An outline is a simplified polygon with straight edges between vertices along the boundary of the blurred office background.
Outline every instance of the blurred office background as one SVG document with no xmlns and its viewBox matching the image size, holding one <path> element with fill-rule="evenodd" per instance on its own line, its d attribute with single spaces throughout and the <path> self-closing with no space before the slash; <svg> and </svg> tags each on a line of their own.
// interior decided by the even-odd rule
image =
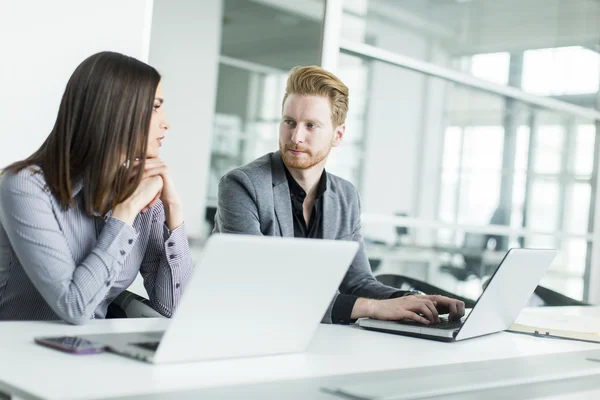
<svg viewBox="0 0 600 400">
<path fill-rule="evenodd" d="M 149 0 L 105 1 L 101 5 L 70 0 L 51 2 L 0 0 L 3 35 L 0 83 L 6 94 L 0 100 L 3 128 L 0 138 L 0 161 L 2 166 L 35 150 L 50 130 L 65 82 L 78 62 L 94 52 L 107 49 L 120 51 L 150 62 L 163 73 L 166 107 L 172 126 L 161 154 L 170 165 L 184 200 L 187 229 L 198 255 L 212 228 L 218 182 L 224 173 L 277 148 L 281 101 L 288 71 L 295 65 L 319 64 L 336 73 L 350 88 L 350 106 L 344 143 L 333 151 L 326 169 L 353 182 L 362 194 L 363 232 L 375 274 L 402 274 L 475 299 L 509 247 L 559 248 L 560 252 L 541 284 L 577 300 L 600 303 L 600 219 L 598 189 L 600 106 L 600 0 L 589 0 Z"/>
</svg>

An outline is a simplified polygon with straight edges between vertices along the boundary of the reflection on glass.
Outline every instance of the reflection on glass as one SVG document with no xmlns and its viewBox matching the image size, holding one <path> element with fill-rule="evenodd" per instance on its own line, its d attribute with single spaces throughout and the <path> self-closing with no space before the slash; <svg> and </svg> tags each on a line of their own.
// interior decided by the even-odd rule
<svg viewBox="0 0 600 400">
<path fill-rule="evenodd" d="M 558 215 L 559 193 L 559 186 L 558 181 L 550 179 L 548 180 L 539 180 L 534 182 L 531 186 L 530 198 L 528 199 L 527 222 L 527 228 L 537 231 L 548 232 L 553 232 L 558 230 Z"/>
<path fill-rule="evenodd" d="M 458 173 L 458 169 L 454 170 L 444 170 L 442 173 L 442 178 L 440 192 L 440 198 L 445 200 L 440 203 L 439 219 L 444 222 L 451 223 L 456 222 L 456 202 L 457 200 L 456 195 L 459 176 Z"/>
<path fill-rule="evenodd" d="M 589 218 L 591 187 L 589 183 L 573 183 L 568 186 L 567 193 L 565 216 L 565 229 L 567 233 L 584 234 L 588 233 Z"/>
<path fill-rule="evenodd" d="M 600 76 L 600 54 L 580 46 L 530 50 L 524 51 L 522 88 L 526 91 L 540 95 L 564 95 L 594 93 L 598 92 Z"/>
<path fill-rule="evenodd" d="M 562 157 L 564 146 L 563 147 L 564 137 L 564 127 L 557 125 L 543 125 L 538 128 L 536 139 L 536 147 L 535 164 L 534 168 L 535 172 L 540 173 L 554 174 L 559 172 L 561 168 Z"/>
<path fill-rule="evenodd" d="M 510 54 L 506 52 L 497 53 L 477 54 L 471 57 L 467 57 L 467 62 L 470 62 L 470 70 L 472 75 L 478 78 L 504 85 L 508 85 L 509 75 Z"/>
<path fill-rule="evenodd" d="M 566 254 L 566 262 L 564 268 L 566 272 L 581 276 L 584 272 L 587 253 L 587 241 L 584 239 L 570 239 L 565 241 L 563 247 Z"/>
<path fill-rule="evenodd" d="M 572 164 L 572 171 L 580 177 L 590 178 L 593 170 L 593 151 L 590 150 L 594 148 L 596 130 L 594 124 L 582 124 L 577 127 L 577 134 L 575 147 L 575 153 Z"/>
<path fill-rule="evenodd" d="M 465 128 L 464 135 L 465 133 L 463 156 L 463 170 L 466 172 L 475 172 L 480 173 L 485 171 L 498 172 L 502 167 L 502 156 L 504 137 L 504 129 L 500 126 L 470 126 Z M 485 187 L 481 189 L 485 192 Z"/>
<path fill-rule="evenodd" d="M 596 93 L 599 87 L 600 75 L 600 56 L 594 47 L 600 42 L 600 35 L 589 27 L 597 25 L 600 9 L 600 4 L 587 0 L 557 0 L 541 4 L 539 0 L 505 0 L 501 1 L 483 0 L 343 0 L 344 13 L 340 31 L 343 40 L 368 44 L 394 53 L 454 69 L 497 84 L 514 86 L 539 95 L 548 96 Z M 585 107 L 596 107 L 591 102 Z M 568 43 L 570 47 L 565 47 L 560 43 Z"/>
<path fill-rule="evenodd" d="M 556 241 L 553 236 L 547 235 L 532 235 L 534 236 L 529 236 L 525 238 L 525 246 L 523 247 L 530 248 L 540 248 L 551 249 L 556 248 Z M 558 259 L 560 256 L 560 252 L 557 257 Z"/>
</svg>

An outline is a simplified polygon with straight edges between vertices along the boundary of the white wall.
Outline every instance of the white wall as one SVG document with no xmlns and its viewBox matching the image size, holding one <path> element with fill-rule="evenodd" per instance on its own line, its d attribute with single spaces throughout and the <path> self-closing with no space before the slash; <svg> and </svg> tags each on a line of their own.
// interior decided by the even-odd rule
<svg viewBox="0 0 600 400">
<path fill-rule="evenodd" d="M 201 235 L 203 226 L 206 179 L 208 170 L 216 88 L 221 26 L 221 0 L 187 1 L 170 2 L 165 0 L 107 0 L 100 3 L 74 0 L 62 0 L 58 2 L 0 0 L 0 87 L 2 91 L 0 98 L 0 167 L 29 155 L 38 148 L 52 129 L 62 94 L 70 76 L 79 63 L 92 54 L 105 50 L 117 51 L 150 63 L 162 73 L 166 101 L 165 105 L 172 127 L 161 154 L 170 165 L 185 206 L 186 225 L 190 236 Z M 150 29 L 152 29 L 152 42 L 150 46 Z"/>
<path fill-rule="evenodd" d="M 171 126 L 161 150 L 161 156 L 169 165 L 183 202 L 187 233 L 191 237 L 199 237 L 204 234 L 204 220 L 214 114 L 218 72 L 218 61 L 221 39 L 222 0 L 181 0 L 177 1 L 155 0 L 153 16 L 149 63 L 158 69 L 162 76 L 163 89 L 165 96 L 165 110 L 169 119 Z"/>
<path fill-rule="evenodd" d="M 86 2 L 75 0 L 63 0 L 59 2 L 24 0 L 20 1 L 0 0 L 0 89 L 0 167 L 29 155 L 39 147 L 52 129 L 62 94 L 68 79 L 79 63 L 92 54 L 105 50 L 117 51 L 147 61 L 149 16 L 152 6 L 152 0 L 107 0 L 100 2 Z"/>
</svg>

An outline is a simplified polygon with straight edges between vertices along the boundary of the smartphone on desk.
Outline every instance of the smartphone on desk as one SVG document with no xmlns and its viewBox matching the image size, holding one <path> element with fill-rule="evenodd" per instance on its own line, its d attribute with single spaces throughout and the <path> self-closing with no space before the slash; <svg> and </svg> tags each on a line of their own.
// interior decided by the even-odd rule
<svg viewBox="0 0 600 400">
<path fill-rule="evenodd" d="M 107 349 L 105 345 L 87 340 L 82 338 L 71 336 L 61 336 L 59 337 L 40 337 L 34 338 L 35 343 L 58 350 L 73 354 L 94 354 L 103 352 Z"/>
</svg>

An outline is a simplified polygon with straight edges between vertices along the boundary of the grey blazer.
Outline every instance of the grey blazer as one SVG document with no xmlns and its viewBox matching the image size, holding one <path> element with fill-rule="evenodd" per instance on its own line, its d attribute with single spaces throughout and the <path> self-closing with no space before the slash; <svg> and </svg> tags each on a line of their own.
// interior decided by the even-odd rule
<svg viewBox="0 0 600 400">
<path fill-rule="evenodd" d="M 252 162 L 229 172 L 221 178 L 218 191 L 218 203 L 214 232 L 294 237 L 294 229 L 290 193 L 282 159 L 279 152 L 267 154 Z M 322 200 L 323 207 L 322 224 L 324 239 L 351 240 L 359 242 L 360 246 L 357 254 L 323 318 L 323 322 L 332 323 L 331 314 L 333 305 L 339 293 L 369 298 L 381 299 L 399 296 L 398 289 L 384 285 L 377 281 L 372 274 L 361 233 L 360 212 L 360 200 L 358 192 L 351 183 L 327 172 L 327 184 Z"/>
</svg>

